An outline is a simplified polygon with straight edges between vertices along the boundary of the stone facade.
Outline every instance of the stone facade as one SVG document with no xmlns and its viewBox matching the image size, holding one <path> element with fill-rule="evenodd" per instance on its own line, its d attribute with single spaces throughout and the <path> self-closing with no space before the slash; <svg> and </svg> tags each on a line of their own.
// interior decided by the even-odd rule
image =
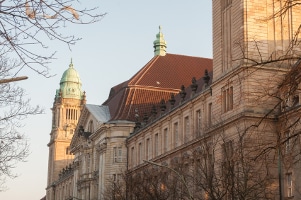
<svg viewBox="0 0 301 200">
<path fill-rule="evenodd" d="M 278 58 L 288 54 L 294 54 L 297 58 L 300 53 L 300 47 L 291 43 L 294 39 L 300 37 L 299 29 L 301 17 L 298 12 L 299 6 L 291 7 L 286 9 L 289 3 L 285 1 L 265 0 L 260 2 L 256 0 L 246 1 L 235 1 L 231 0 L 223 1 L 213 1 L 213 45 L 214 81 L 217 80 L 225 74 L 247 63 L 256 64 L 254 61 L 269 60 Z M 278 16 L 279 12 L 284 14 L 280 17 Z"/>
<path fill-rule="evenodd" d="M 73 173 L 74 175 L 74 180 L 77 184 L 72 196 L 81 199 L 104 199 L 108 193 L 106 189 L 111 187 L 112 183 L 126 171 L 127 155 L 126 151 L 125 140 L 133 130 L 134 124 L 133 122 L 125 121 L 114 121 L 106 122 L 109 120 L 110 116 L 106 106 L 101 107 L 93 105 L 88 105 L 84 109 L 79 122 L 81 124 L 75 132 L 80 133 L 82 132 L 78 130 L 81 126 L 85 134 L 78 134 L 74 136 L 71 145 L 71 152 L 75 155 L 74 159 L 74 163 L 77 163 Z M 103 113 L 99 112 L 94 112 L 100 109 L 103 110 Z M 100 120 L 100 116 L 102 116 L 102 120 Z"/>
<path fill-rule="evenodd" d="M 235 162 L 237 166 L 233 166 L 233 170 L 245 169 L 244 166 L 248 159 L 248 168 L 264 177 L 264 173 L 270 175 L 264 179 L 251 177 L 244 190 L 240 189 L 239 193 L 244 194 L 249 192 L 250 188 L 257 188 L 258 193 L 255 192 L 241 198 L 258 199 L 279 199 L 279 195 L 292 199 L 300 199 L 300 184 L 298 168 L 301 163 L 298 162 L 300 145 L 299 132 L 301 127 L 297 116 L 299 112 L 300 86 L 299 78 L 291 77 L 290 73 L 298 77 L 300 65 L 297 61 L 300 56 L 299 23 L 294 20 L 301 17 L 298 6 L 291 8 L 285 9 L 285 1 L 233 1 L 229 0 L 225 1 L 213 1 L 213 81 L 209 88 L 205 88 L 192 98 L 188 98 L 177 107 L 165 112 L 153 122 L 146 125 L 131 135 L 127 142 L 129 157 L 129 171 L 133 174 L 141 174 L 152 161 L 164 168 L 173 168 L 173 158 L 183 159 L 189 157 L 187 169 L 195 167 L 196 160 L 195 152 L 210 146 L 210 153 L 214 162 L 213 173 L 223 179 L 223 174 L 219 174 L 225 165 L 226 153 L 224 147 L 231 143 L 231 162 Z M 215 193 L 216 197 L 226 199 L 237 195 L 226 188 L 223 195 Z M 208 199 L 211 193 L 200 187 L 198 191 L 205 190 L 200 194 L 196 194 L 195 198 Z M 240 174 L 241 177 L 249 176 L 254 174 Z M 278 16 L 278 11 L 283 11 L 284 15 Z M 244 163 L 237 158 L 244 157 Z M 289 112 L 283 110 L 287 105 Z M 296 43 L 292 44 L 293 39 Z M 224 190 L 220 188 L 219 192 Z M 262 157 L 263 153 L 266 157 Z"/>
<path fill-rule="evenodd" d="M 82 109 L 78 124 L 73 126 L 76 133 L 59 143 L 59 139 L 51 139 L 50 148 L 47 200 L 59 199 L 112 199 L 125 192 L 117 193 L 112 187 L 123 175 L 125 170 L 134 177 L 149 169 L 156 176 L 157 172 L 153 165 L 160 165 L 164 176 L 171 169 L 177 169 L 191 179 L 187 178 L 187 190 L 181 197 L 170 196 L 166 199 L 190 198 L 193 194 L 195 199 L 232 199 L 238 195 L 243 199 L 279 199 L 280 195 L 288 199 L 300 199 L 300 146 L 300 89 L 300 43 L 298 30 L 301 22 L 300 6 L 290 7 L 289 1 L 279 0 L 218 0 L 213 2 L 213 71 L 206 71 L 204 76 L 198 80 L 192 79 L 191 85 L 185 85 L 180 91 L 175 88 L 166 92 L 162 102 L 153 102 L 157 108 L 143 116 L 135 110 L 128 111 L 125 115 L 132 115 L 131 120 L 121 119 L 115 116 L 124 116 L 125 108 L 119 111 L 114 102 L 125 97 L 121 95 L 118 100 L 114 99 L 117 92 L 129 86 L 123 83 L 113 88 L 109 98 L 102 106 L 90 105 L 83 106 L 82 100 L 73 101 Z M 57 149 L 59 156 L 69 144 L 74 157 L 63 166 L 56 163 L 51 149 Z M 151 195 L 158 188 L 162 196 L 170 185 L 159 181 L 159 187 L 149 189 Z M 60 109 L 59 105 L 66 105 L 56 100 L 54 106 L 54 122 L 58 115 L 55 111 Z M 134 191 L 145 183 L 137 181 L 136 189 L 131 181 L 128 192 Z M 54 128 L 51 136 L 63 134 L 64 126 L 60 129 Z M 61 176 L 57 176 L 59 167 L 64 167 Z M 149 98 L 141 92 L 139 98 Z M 182 181 L 179 191 L 185 191 Z M 129 195 L 128 199 L 140 198 Z M 164 52 L 161 56 L 170 56 Z M 208 174 L 215 179 L 208 179 Z M 160 58 L 156 57 L 150 64 Z M 170 99 L 165 98 L 172 93 Z M 111 113 L 117 113 L 113 118 Z M 163 39 L 164 50 L 166 44 Z M 66 113 L 62 113 L 64 119 Z"/>
</svg>

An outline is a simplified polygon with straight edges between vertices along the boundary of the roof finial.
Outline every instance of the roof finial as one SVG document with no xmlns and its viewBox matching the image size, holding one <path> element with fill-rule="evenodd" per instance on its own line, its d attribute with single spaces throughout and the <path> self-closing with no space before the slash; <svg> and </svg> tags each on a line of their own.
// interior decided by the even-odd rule
<svg viewBox="0 0 301 200">
<path fill-rule="evenodd" d="M 71 57 L 71 61 L 69 65 L 70 68 L 73 68 L 73 62 Z"/>
<path fill-rule="evenodd" d="M 167 44 L 165 40 L 164 41 L 164 36 L 161 31 L 162 29 L 161 24 L 159 27 L 159 32 L 156 36 L 156 40 L 152 43 L 154 43 L 154 55 L 157 56 L 157 55 L 161 56 L 165 56 L 166 54 L 166 44 Z"/>
</svg>

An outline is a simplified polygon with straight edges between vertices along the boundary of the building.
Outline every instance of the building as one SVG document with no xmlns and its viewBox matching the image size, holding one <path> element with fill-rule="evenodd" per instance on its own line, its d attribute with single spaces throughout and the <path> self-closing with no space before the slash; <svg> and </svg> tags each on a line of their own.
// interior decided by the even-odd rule
<svg viewBox="0 0 301 200">
<path fill-rule="evenodd" d="M 300 27 L 301 15 L 298 5 L 290 6 L 291 1 L 262 0 L 248 0 L 242 1 L 222 0 L 213 2 L 213 60 L 209 59 L 166 53 L 166 42 L 160 29 L 154 44 L 154 57 L 129 80 L 112 87 L 108 99 L 101 105 L 85 104 L 85 96 L 77 96 L 77 104 L 81 110 L 77 125 L 71 126 L 75 133 L 59 144 L 59 139 L 52 139 L 49 144 L 50 150 L 56 149 L 62 153 L 70 145 L 69 149 L 74 156 L 64 161 L 65 165 L 59 176 L 59 167 L 51 152 L 49 164 L 50 168 L 47 192 L 47 200 L 60 199 L 119 199 L 125 195 L 129 199 L 226 199 L 238 198 L 243 199 L 300 199 L 300 136 L 299 107 L 300 91 Z M 65 122 L 61 122 L 60 129 L 53 128 L 51 136 L 62 134 Z M 56 95 L 54 109 L 61 104 L 57 97 L 64 97 L 63 90 Z M 68 117 L 68 111 L 59 115 L 54 112 L 54 125 L 58 116 Z M 126 169 L 129 175 L 125 180 L 124 173 Z M 54 147 L 60 144 L 62 150 Z M 126 182 L 127 191 L 123 186 Z"/>
<path fill-rule="evenodd" d="M 113 182 L 119 180 L 127 167 L 127 149 L 125 141 L 137 126 L 142 126 L 146 121 L 151 120 L 153 116 L 147 116 L 146 113 L 162 112 L 158 106 L 159 103 L 166 102 L 173 98 L 184 87 L 190 85 L 194 77 L 201 77 L 207 69 L 212 73 L 212 60 L 207 58 L 203 58 L 166 53 L 166 43 L 160 27 L 159 31 L 154 42 L 154 57 L 132 77 L 128 80 L 116 86 L 112 87 L 108 98 L 101 106 L 97 105 L 85 104 L 81 106 L 81 114 L 78 119 L 78 123 L 75 129 L 75 133 L 68 142 L 70 151 L 74 157 L 71 162 L 65 163 L 69 165 L 61 167 L 62 171 L 58 177 L 49 182 L 48 190 L 55 191 L 51 199 L 70 199 L 74 198 L 83 199 L 100 199 L 111 198 L 109 190 Z M 65 117 L 63 112 L 62 116 Z"/>
<path fill-rule="evenodd" d="M 127 140 L 128 152 L 128 168 L 130 175 L 128 182 L 128 194 L 129 199 L 259 199 L 300 199 L 300 180 L 299 175 L 300 159 L 300 125 L 299 121 L 300 77 L 300 20 L 301 14 L 298 7 L 291 6 L 290 1 L 236 1 L 228 0 L 226 1 L 213 1 L 213 66 L 212 83 L 206 84 L 206 76 L 183 90 L 175 97 L 175 101 L 165 103 L 163 112 L 156 116 L 154 120 L 135 130 Z"/>
</svg>

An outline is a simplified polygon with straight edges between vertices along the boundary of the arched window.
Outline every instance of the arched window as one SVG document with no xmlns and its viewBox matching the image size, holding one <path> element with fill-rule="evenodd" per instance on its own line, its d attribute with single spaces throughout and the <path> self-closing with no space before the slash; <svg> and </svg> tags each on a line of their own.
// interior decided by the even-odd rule
<svg viewBox="0 0 301 200">
<path fill-rule="evenodd" d="M 88 128 L 88 132 L 89 132 L 93 133 L 94 131 L 93 122 L 91 119 L 89 122 Z"/>
</svg>

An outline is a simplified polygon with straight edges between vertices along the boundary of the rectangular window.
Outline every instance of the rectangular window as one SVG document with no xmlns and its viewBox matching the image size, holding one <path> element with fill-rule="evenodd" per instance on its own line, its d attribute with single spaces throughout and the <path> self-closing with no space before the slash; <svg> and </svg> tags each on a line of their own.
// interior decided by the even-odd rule
<svg viewBox="0 0 301 200">
<path fill-rule="evenodd" d="M 159 150 L 158 152 L 159 145 L 158 134 L 159 133 L 155 134 L 155 142 L 154 146 L 155 152 L 154 151 L 156 157 L 157 155 L 158 157 Z"/>
<path fill-rule="evenodd" d="M 70 148 L 68 146 L 66 149 L 66 155 L 71 155 L 70 150 Z"/>
<path fill-rule="evenodd" d="M 121 174 L 112 174 L 112 178 L 114 182 L 117 182 L 121 180 Z"/>
<path fill-rule="evenodd" d="M 231 140 L 227 142 L 226 142 L 222 145 L 223 149 L 223 152 L 224 160 L 231 160 L 233 155 L 233 141 Z"/>
<path fill-rule="evenodd" d="M 202 150 L 204 153 L 203 152 L 204 157 L 203 155 L 203 160 L 202 162 L 206 163 L 207 166 L 205 166 L 205 170 L 207 171 L 209 177 L 213 175 L 214 171 L 213 166 L 214 168 L 214 159 L 213 146 L 212 142 L 208 142 L 210 143 L 205 144 L 205 146 L 203 146 Z"/>
<path fill-rule="evenodd" d="M 222 88 L 222 112 L 224 113 L 233 109 L 233 87 L 231 86 L 232 87 Z"/>
<path fill-rule="evenodd" d="M 131 149 L 131 156 L 130 160 L 131 162 L 131 166 L 134 167 L 135 165 L 135 150 L 133 146 Z"/>
<path fill-rule="evenodd" d="M 228 90 L 228 109 L 231 110 L 233 109 L 233 86 L 231 86 Z"/>
<path fill-rule="evenodd" d="M 86 169 L 87 169 L 86 173 L 89 173 L 90 171 L 90 164 L 91 158 L 90 154 L 87 154 L 87 158 Z"/>
<path fill-rule="evenodd" d="M 288 173 L 287 175 L 286 173 L 287 185 L 287 197 L 292 197 L 293 195 L 293 184 L 292 177 L 292 173 Z"/>
<path fill-rule="evenodd" d="M 291 136 L 290 131 L 287 131 L 285 136 L 286 136 L 285 148 L 285 152 L 288 153 L 290 152 L 291 148 L 291 143 L 290 134 Z"/>
<path fill-rule="evenodd" d="M 148 137 L 146 140 L 146 160 L 149 160 L 150 158 L 150 152 L 151 154 L 150 147 L 151 147 L 150 143 L 150 139 Z"/>
<path fill-rule="evenodd" d="M 230 140 L 230 141 L 223 143 L 222 145 L 223 155 L 222 153 L 223 158 L 222 167 L 222 174 L 226 185 L 232 185 L 233 183 L 232 177 L 234 170 L 233 153 L 234 153 L 233 146 L 233 141 Z"/>
<path fill-rule="evenodd" d="M 178 126 L 178 122 L 174 123 L 173 131 L 174 133 L 174 148 L 176 148 L 179 144 L 179 139 Z"/>
<path fill-rule="evenodd" d="M 164 152 L 167 152 L 168 148 L 168 130 L 166 127 L 164 130 L 164 134 L 163 132 L 164 136 Z"/>
<path fill-rule="evenodd" d="M 185 142 L 189 141 L 190 139 L 190 121 L 188 116 L 187 115 L 184 119 L 184 132 L 185 136 L 184 139 L 185 137 Z"/>
<path fill-rule="evenodd" d="M 57 124 L 56 124 L 58 128 L 60 125 L 60 109 L 57 109 Z"/>
<path fill-rule="evenodd" d="M 222 89 L 222 113 L 228 112 L 227 111 L 227 97 L 226 99 L 227 95 L 226 90 Z"/>
<path fill-rule="evenodd" d="M 112 190 L 111 195 L 112 195 L 110 199 L 118 199 L 118 193 L 119 195 L 118 190 L 119 192 L 118 188 L 118 184 L 121 180 L 122 182 L 122 178 L 121 174 L 112 174 L 112 181 L 113 179 L 112 186 Z M 90 199 L 90 191 L 89 189 L 88 198 L 85 199 Z M 95 188 L 95 191 L 97 191 L 97 187 L 93 187 Z"/>
<path fill-rule="evenodd" d="M 117 163 L 122 162 L 122 147 L 113 147 L 113 154 L 114 158 L 113 159 L 114 163 Z"/>
<path fill-rule="evenodd" d="M 201 110 L 197 110 L 196 113 L 196 128 L 195 126 L 196 130 L 196 136 L 201 136 Z"/>
<path fill-rule="evenodd" d="M 221 47 L 222 53 L 222 70 L 224 71 L 231 67 L 232 63 L 232 15 L 231 10 L 232 0 L 221 0 L 221 12 L 222 20 L 221 18 L 222 38 L 222 49 Z"/>
<path fill-rule="evenodd" d="M 208 106 L 208 125 L 211 126 L 212 124 L 212 103 L 209 103 Z"/>
<path fill-rule="evenodd" d="M 99 166 L 100 158 L 99 152 L 95 152 L 94 159 L 94 167 L 95 171 L 98 171 L 99 170 Z"/>
<path fill-rule="evenodd" d="M 195 191 L 197 192 L 201 187 L 199 189 L 199 183 L 201 183 L 202 172 L 201 168 L 202 170 L 202 163 L 205 166 L 202 162 L 201 164 L 201 156 L 198 155 L 195 159 L 194 165 L 194 169 L 193 173 L 194 177 L 194 180 L 196 184 L 194 184 Z"/>
<path fill-rule="evenodd" d="M 142 163 L 143 161 L 143 156 L 142 143 L 139 143 L 139 144 L 138 148 L 139 146 L 138 151 L 138 160 L 139 158 L 138 164 Z"/>
<path fill-rule="evenodd" d="M 233 159 L 233 142 L 231 141 L 229 141 L 222 144 L 222 158 L 223 160 L 221 164 L 222 174 L 222 182 L 225 192 L 225 199 L 231 199 L 231 197 L 232 191 L 228 189 L 230 188 L 234 188 L 235 186 L 235 181 L 233 175 L 235 173 L 236 173 L 235 169 L 235 165 Z M 240 175 L 238 174 L 237 174 L 238 176 Z"/>
</svg>

